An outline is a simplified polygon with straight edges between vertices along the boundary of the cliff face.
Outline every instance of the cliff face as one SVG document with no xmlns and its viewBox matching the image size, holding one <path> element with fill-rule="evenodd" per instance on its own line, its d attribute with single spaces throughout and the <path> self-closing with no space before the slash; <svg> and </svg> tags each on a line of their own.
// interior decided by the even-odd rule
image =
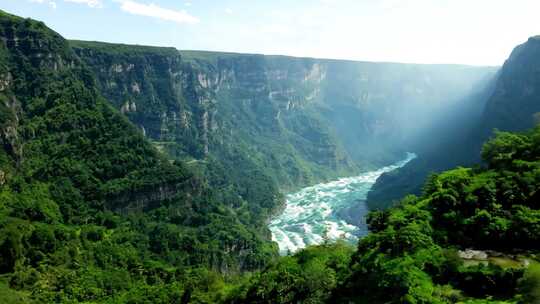
<svg viewBox="0 0 540 304">
<path fill-rule="evenodd" d="M 196 155 L 203 153 L 205 146 L 197 146 L 195 142 L 205 143 L 199 139 L 206 136 L 207 128 L 203 121 L 208 115 L 211 104 L 209 98 L 205 98 L 203 91 L 198 84 L 195 72 L 183 63 L 177 51 L 173 49 L 145 47 L 138 47 L 130 48 L 109 44 L 88 44 L 93 47 L 83 48 L 87 43 L 72 42 L 75 51 L 95 73 L 100 90 L 110 102 L 140 128 L 141 132 L 149 138 L 159 142 L 178 141 L 186 150 Z M 197 132 L 190 135 L 190 131 Z"/>
<path fill-rule="evenodd" d="M 471 96 L 471 102 L 484 105 L 477 114 L 471 117 L 463 130 L 451 136 L 445 141 L 426 151 L 420 157 L 403 168 L 392 173 L 383 175 L 377 182 L 368 196 L 368 204 L 373 208 L 387 207 L 394 200 L 398 200 L 408 193 L 419 193 L 424 180 L 431 173 L 447 170 L 456 166 L 470 165 L 480 162 L 480 151 L 483 142 L 493 135 L 493 129 L 504 131 L 523 131 L 531 128 L 540 122 L 540 37 L 531 37 L 527 42 L 516 47 L 494 79 L 487 83 L 485 88 L 477 94 Z"/>
<path fill-rule="evenodd" d="M 201 160 L 211 158 L 229 167 L 234 166 L 240 161 L 249 163 L 251 167 L 262 169 L 267 176 L 285 187 L 307 184 L 321 177 L 332 176 L 339 172 L 353 172 L 354 167 L 326 126 L 315 116 L 304 113 L 301 109 L 318 97 L 321 82 L 325 75 L 311 59 L 288 66 L 285 62 L 277 67 L 270 66 L 265 57 L 253 55 L 234 55 L 204 54 L 210 57 L 204 60 L 193 54 L 182 55 L 174 50 L 143 47 L 120 46 L 94 43 L 72 42 L 77 53 L 96 74 L 101 91 L 122 112 L 149 138 L 161 149 L 166 151 L 175 158 Z"/>
<path fill-rule="evenodd" d="M 505 63 L 497 80 L 495 89 L 492 96 L 488 100 L 484 114 L 482 127 L 489 133 L 495 128 L 502 130 L 515 131 L 520 131 L 531 128 L 540 122 L 540 37 L 532 37 L 525 43 L 515 48 L 509 58 Z"/>
<path fill-rule="evenodd" d="M 233 168 L 241 161 L 271 180 L 282 189 L 294 188 L 330 178 L 352 174 L 394 161 L 406 150 L 414 151 L 417 144 L 416 135 L 429 126 L 457 103 L 477 83 L 494 73 L 494 69 L 457 66 L 420 65 L 356 62 L 241 54 L 183 51 L 169 49 L 84 42 L 71 42 L 77 53 L 97 75 L 100 90 L 159 147 L 165 150 L 175 158 L 216 161 L 226 168 Z M 231 179 L 240 183 L 238 176 Z"/>
<path fill-rule="evenodd" d="M 472 93 L 477 86 L 493 75 L 495 68 L 480 68 L 461 66 L 350 62 L 333 61 L 328 63 L 328 81 L 325 86 L 324 105 L 330 112 L 331 125 L 336 129 L 348 152 L 355 161 L 367 166 L 371 163 L 382 165 L 393 153 L 407 151 L 419 152 L 426 145 L 432 145 L 431 139 L 427 144 L 423 138 L 426 134 L 441 136 L 436 133 L 440 121 L 448 119 L 469 102 L 464 98 Z"/>
</svg>

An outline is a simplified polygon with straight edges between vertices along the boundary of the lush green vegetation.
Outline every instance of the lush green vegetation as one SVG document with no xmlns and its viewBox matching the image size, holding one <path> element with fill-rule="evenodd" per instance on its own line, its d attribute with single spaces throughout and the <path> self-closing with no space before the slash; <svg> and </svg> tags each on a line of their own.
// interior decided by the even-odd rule
<svg viewBox="0 0 540 304">
<path fill-rule="evenodd" d="M 206 181 L 180 162 L 172 163 L 157 151 L 132 124 L 99 95 L 93 76 L 71 49 L 66 41 L 40 23 L 0 13 L 0 75 L 3 86 L 0 96 L 0 123 L 2 148 L 0 152 L 0 295 L 3 302 L 128 302 L 169 303 L 177 300 L 214 302 L 208 294 L 222 281 L 220 273 L 233 273 L 260 268 L 274 258 L 277 251 L 275 245 L 267 241 L 266 231 L 248 220 L 242 222 L 239 217 L 248 207 L 234 204 L 238 199 L 222 191 L 209 188 Z"/>
<path fill-rule="evenodd" d="M 430 177 L 421 196 L 408 196 L 395 208 L 372 213 L 369 218 L 371 234 L 360 241 L 356 250 L 343 243 L 327 243 L 279 259 L 263 224 L 280 199 L 276 179 L 291 178 L 286 184 L 313 179 L 329 165 L 309 163 L 330 151 L 334 161 L 345 161 L 332 144 L 331 136 L 315 114 L 290 113 L 291 117 L 276 121 L 276 109 L 263 104 L 246 107 L 235 104 L 218 108 L 228 116 L 244 110 L 244 117 L 226 122 L 245 132 L 235 144 L 215 145 L 213 153 L 205 153 L 205 141 L 171 143 L 167 136 L 155 145 L 146 140 L 133 117 L 125 118 L 99 94 L 107 80 L 96 78 L 62 37 L 46 28 L 42 23 L 0 13 L 0 159 L 0 303 L 273 303 L 535 303 L 540 297 L 540 269 L 535 261 L 540 239 L 540 212 L 538 188 L 540 184 L 540 127 L 523 134 L 501 132 L 483 147 L 484 168 L 459 168 Z M 464 263 L 457 252 L 470 247 L 498 252 L 502 256 L 522 255 L 528 258 L 529 267 L 513 260 L 481 263 Z M 142 47 L 134 53 L 126 46 L 103 47 L 99 44 L 72 42 L 76 46 L 127 57 L 153 53 L 155 49 Z M 151 75 L 150 88 L 141 99 L 143 103 L 169 91 L 160 89 L 159 75 Z M 157 151 L 155 146 L 179 153 L 173 163 Z M 204 132 L 186 128 L 191 138 L 205 138 Z M 235 97 L 249 93 L 242 87 L 234 89 Z M 185 96 L 204 97 L 206 93 L 188 91 Z M 309 145 L 315 137 L 326 150 Z M 212 109 L 209 103 L 197 109 L 203 113 Z M 220 98 L 233 99 L 228 90 Z M 116 101 L 129 96 L 120 91 Z M 249 61 L 239 69 L 245 69 L 255 62 Z M 106 56 L 96 56 L 97 60 L 108 60 Z M 278 139 L 288 139 L 286 146 Z"/>
<path fill-rule="evenodd" d="M 534 256 L 540 234 L 538 230 L 539 217 L 538 194 L 540 179 L 540 127 L 526 134 L 500 133 L 492 140 L 485 144 L 482 154 L 488 168 L 478 169 L 460 168 L 432 176 L 426 183 L 422 197 L 410 196 L 404 199 L 398 207 L 389 210 L 372 213 L 370 220 L 371 234 L 359 243 L 358 251 L 353 258 L 352 275 L 344 287 L 351 297 L 357 297 L 359 290 L 367 291 L 365 295 L 382 302 L 388 301 L 414 303 L 442 303 L 475 298 L 513 301 L 519 299 L 516 288 L 523 273 L 521 268 L 505 268 L 495 265 L 464 266 L 457 257 L 456 250 L 472 247 L 507 252 L 522 250 Z M 524 280 L 533 281 L 535 267 L 531 267 Z"/>
<path fill-rule="evenodd" d="M 431 176 L 425 185 L 422 197 L 408 196 L 395 208 L 372 212 L 369 217 L 370 234 L 359 242 L 357 251 L 351 256 L 348 250 L 338 244 L 309 248 L 291 257 L 286 257 L 254 277 L 238 293 L 236 300 L 258 303 L 293 303 L 299 301 L 310 303 L 532 303 L 537 301 L 540 290 L 538 266 L 535 261 L 540 235 L 540 210 L 538 192 L 540 184 L 540 126 L 527 134 L 501 133 L 484 145 L 482 155 L 488 167 L 475 169 L 460 168 Z M 502 256 L 519 253 L 527 258 L 529 265 L 501 258 L 483 263 L 465 263 L 457 252 L 467 248 L 484 249 Z"/>
<path fill-rule="evenodd" d="M 69 43 L 72 48 L 82 49 L 86 48 L 95 50 L 99 52 L 105 52 L 117 55 L 127 55 L 125 56 L 134 55 L 154 55 L 169 56 L 173 57 L 178 55 L 178 51 L 174 48 L 170 47 L 158 47 L 148 46 L 119 44 L 115 43 L 96 42 L 90 41 L 70 40 Z"/>
<path fill-rule="evenodd" d="M 335 243 L 325 243 L 319 246 L 308 247 L 292 256 L 283 257 L 263 271 L 252 276 L 245 282 L 232 289 L 225 301 L 231 303 L 322 303 L 328 301 L 336 287 L 344 283 L 350 272 L 349 267 L 354 249 L 344 242 L 339 241 Z"/>
</svg>

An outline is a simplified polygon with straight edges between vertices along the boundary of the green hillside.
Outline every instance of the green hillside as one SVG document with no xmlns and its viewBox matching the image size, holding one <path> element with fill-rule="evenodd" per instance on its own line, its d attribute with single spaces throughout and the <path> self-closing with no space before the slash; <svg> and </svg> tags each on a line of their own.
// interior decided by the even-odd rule
<svg viewBox="0 0 540 304">
<path fill-rule="evenodd" d="M 246 207 L 234 205 L 238 199 L 212 189 L 181 162 L 171 162 L 148 142 L 138 129 L 108 103 L 98 92 L 93 75 L 78 58 L 64 39 L 38 22 L 0 13 L 0 36 L 4 39 L 0 46 L 1 103 L 0 198 L 0 270 L 3 295 L 15 302 L 20 298 L 44 303 L 63 302 L 128 301 L 132 296 L 141 301 L 155 298 L 167 302 L 193 286 L 193 281 L 210 279 L 213 271 L 228 273 L 260 268 L 276 255 L 276 247 L 266 240 L 264 229 L 238 217 Z"/>
<path fill-rule="evenodd" d="M 479 146 L 496 122 L 504 121 L 506 126 L 523 122 L 519 130 L 534 126 L 536 117 L 536 38 L 516 50 L 493 85 L 496 68 L 449 65 L 426 65 L 362 62 L 211 52 L 186 51 L 164 48 L 66 40 L 40 22 L 0 12 L 0 303 L 536 303 L 540 301 L 540 268 L 538 258 L 540 235 L 540 127 L 521 133 L 500 132 L 482 147 L 483 162 L 472 168 L 460 167 L 424 178 L 419 175 L 400 177 L 410 184 L 423 182 L 422 194 L 403 197 L 395 207 L 372 212 L 368 219 L 370 234 L 360 240 L 355 248 L 341 241 L 329 241 L 280 258 L 267 226 L 271 217 L 281 210 L 286 192 L 334 178 L 353 175 L 392 163 L 406 151 L 438 152 L 442 158 L 454 157 L 457 164 L 470 151 L 452 141 L 480 124 L 482 133 L 471 139 Z"/>
</svg>

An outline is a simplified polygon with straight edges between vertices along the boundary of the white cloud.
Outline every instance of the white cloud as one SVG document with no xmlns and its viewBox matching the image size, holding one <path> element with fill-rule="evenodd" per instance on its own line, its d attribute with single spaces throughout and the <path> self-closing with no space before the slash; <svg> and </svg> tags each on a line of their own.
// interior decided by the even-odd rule
<svg viewBox="0 0 540 304">
<path fill-rule="evenodd" d="M 81 4 L 85 4 L 90 7 L 93 8 L 102 8 L 103 6 L 103 4 L 101 0 L 64 0 L 65 2 L 69 2 Z"/>
<path fill-rule="evenodd" d="M 55 1 L 51 0 L 29 0 L 29 2 L 34 3 L 42 4 L 46 4 L 50 6 L 52 9 L 56 9 L 57 7 L 57 5 Z"/>
<path fill-rule="evenodd" d="M 233 12 L 234 11 L 230 8 L 226 8 L 225 11 L 227 14 L 232 14 Z"/>
<path fill-rule="evenodd" d="M 182 24 L 195 24 L 200 22 L 200 20 L 183 10 L 176 10 L 164 8 L 157 5 L 153 3 L 149 4 L 144 4 L 129 0 L 121 0 L 121 9 L 126 12 L 136 15 L 151 17 L 174 22 Z"/>
</svg>

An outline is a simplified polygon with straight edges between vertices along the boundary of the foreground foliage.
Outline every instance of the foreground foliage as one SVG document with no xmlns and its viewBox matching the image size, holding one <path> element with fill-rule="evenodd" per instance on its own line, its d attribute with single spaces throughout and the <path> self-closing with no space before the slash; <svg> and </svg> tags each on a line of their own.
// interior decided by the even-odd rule
<svg viewBox="0 0 540 304">
<path fill-rule="evenodd" d="M 339 245 L 310 248 L 291 257 L 284 257 L 276 264 L 253 278 L 237 298 L 236 302 L 271 303 L 459 303 L 537 303 L 540 292 L 539 266 L 534 261 L 540 239 L 540 210 L 538 192 L 540 184 L 540 126 L 526 134 L 499 132 L 495 138 L 485 144 L 482 153 L 487 168 L 459 168 L 432 176 L 426 183 L 422 197 L 408 196 L 395 208 L 372 212 L 369 217 L 370 234 L 359 242 L 357 251 L 351 256 Z M 467 248 L 481 249 L 511 257 L 519 254 L 527 258 L 526 264 L 502 258 L 465 264 L 457 252 Z M 317 271 L 312 271 L 312 265 L 316 265 Z"/>
<path fill-rule="evenodd" d="M 518 299 L 517 287 L 525 269 L 512 267 L 506 268 L 490 263 L 489 265 L 465 266 L 457 256 L 456 250 L 468 248 L 492 250 L 508 253 L 519 251 L 531 254 L 538 250 L 540 214 L 538 190 L 540 183 L 540 127 L 526 134 L 499 132 L 496 137 L 484 145 L 482 153 L 487 168 L 479 169 L 459 168 L 432 176 L 426 183 L 422 197 L 410 196 L 404 199 L 398 207 L 389 210 L 372 213 L 369 220 L 372 233 L 360 242 L 352 264 L 352 274 L 343 288 L 341 295 L 346 294 L 353 298 L 359 296 L 358 291 L 365 291 L 364 296 L 383 302 L 432 303 L 444 303 L 471 298 L 488 298 L 511 301 Z M 537 272 L 536 266 L 530 267 L 521 283 L 534 287 L 525 288 L 523 298 L 532 297 L 538 292 L 538 284 L 533 282 Z"/>
</svg>

